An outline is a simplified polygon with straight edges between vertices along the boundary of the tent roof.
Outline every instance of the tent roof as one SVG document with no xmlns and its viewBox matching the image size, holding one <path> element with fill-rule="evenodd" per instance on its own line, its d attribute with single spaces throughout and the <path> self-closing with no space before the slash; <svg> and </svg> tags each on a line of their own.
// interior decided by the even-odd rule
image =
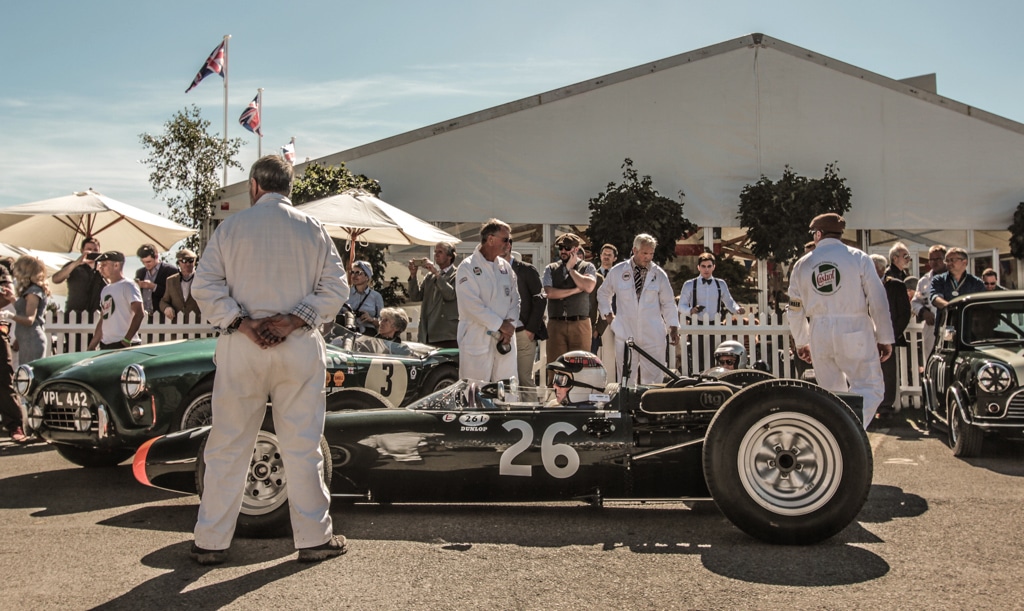
<svg viewBox="0 0 1024 611">
<path fill-rule="evenodd" d="M 917 79 L 901 82 L 760 34 L 753 34 L 424 127 L 318 159 L 321 164 L 347 163 L 352 170 L 381 180 L 387 201 L 422 218 L 445 221 L 482 221 L 494 215 L 508 222 L 585 223 L 590 214 L 586 203 L 610 182 L 620 182 L 622 159 L 630 157 L 639 173 L 652 175 L 655 188 L 670 198 L 684 191 L 684 215 L 702 226 L 737 226 L 738 193 L 764 175 L 777 180 L 786 164 L 805 177 L 820 177 L 826 164 L 835 161 L 853 192 L 853 207 L 847 216 L 848 227 L 880 229 L 1007 228 L 1018 201 L 1024 200 L 1024 183 L 1019 177 L 1024 161 L 1024 125 L 919 88 Z M 245 184 L 227 187 L 225 199 L 245 199 Z"/>
</svg>

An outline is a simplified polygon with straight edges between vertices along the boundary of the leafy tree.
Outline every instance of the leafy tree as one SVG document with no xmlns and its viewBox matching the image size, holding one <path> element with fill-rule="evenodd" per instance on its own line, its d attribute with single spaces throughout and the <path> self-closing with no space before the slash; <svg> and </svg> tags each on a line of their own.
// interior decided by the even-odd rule
<svg viewBox="0 0 1024 611">
<path fill-rule="evenodd" d="M 623 180 L 622 184 L 608 183 L 605 191 L 590 199 L 587 205 L 591 211 L 589 227 L 586 232 L 592 248 L 596 253 L 605 242 L 615 245 L 622 256 L 627 256 L 631 251 L 634 238 L 638 233 L 649 233 L 659 241 L 653 259 L 660 265 L 674 258 L 676 241 L 685 234 L 696 230 L 696 225 L 683 217 L 682 191 L 678 202 L 663 196 L 653 188 L 651 176 L 647 175 L 640 177 L 631 159 L 626 158 L 623 163 Z"/>
<path fill-rule="evenodd" d="M 352 189 L 361 189 L 378 196 L 381 189 L 379 182 L 364 175 L 356 175 L 342 163 L 337 166 L 327 166 L 316 163 L 308 164 L 303 174 L 295 179 L 291 200 L 297 205 L 325 198 Z M 395 276 L 385 283 L 385 275 L 387 246 L 361 243 L 357 239 L 354 244 L 356 260 L 367 260 L 374 271 L 370 286 L 380 292 L 386 306 L 396 306 L 406 302 L 407 296 L 405 288 Z M 334 242 L 347 266 L 348 254 L 352 241 L 334 238 Z"/>
<path fill-rule="evenodd" d="M 763 175 L 755 185 L 746 185 L 740 193 L 739 217 L 741 226 L 747 230 L 753 255 L 760 259 L 772 258 L 780 262 L 790 261 L 803 253 L 803 246 L 808 240 L 808 225 L 816 215 L 831 212 L 843 214 L 851 208 L 851 189 L 844 184 L 846 179 L 839 176 L 837 161 L 826 165 L 823 179 L 808 179 L 798 175 L 787 165 L 781 178 L 775 183 Z"/>
<path fill-rule="evenodd" d="M 202 119 L 200 107 L 192 105 L 191 109 L 187 108 L 175 114 L 165 125 L 164 133 L 156 136 L 146 133 L 140 134 L 140 140 L 148 155 L 142 162 L 152 168 L 149 180 L 154 192 L 167 202 L 172 220 L 197 230 L 201 230 L 212 215 L 212 207 L 220 184 L 219 179 L 224 165 L 239 169 L 243 169 L 235 158 L 243 142 L 239 137 L 223 141 L 219 135 L 209 133 L 210 121 Z M 185 240 L 186 247 L 196 250 L 199 244 L 199 233 Z"/>
<path fill-rule="evenodd" d="M 1020 202 L 1014 214 L 1012 223 L 1008 228 L 1011 234 L 1009 241 L 1010 252 L 1016 259 L 1024 259 L 1024 202 Z"/>
</svg>

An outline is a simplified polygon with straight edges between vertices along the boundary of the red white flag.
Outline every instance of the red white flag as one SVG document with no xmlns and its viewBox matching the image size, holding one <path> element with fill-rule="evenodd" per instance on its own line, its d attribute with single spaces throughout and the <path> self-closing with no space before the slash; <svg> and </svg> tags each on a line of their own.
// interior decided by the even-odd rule
<svg viewBox="0 0 1024 611">
<path fill-rule="evenodd" d="M 289 162 L 293 166 L 295 162 L 295 139 L 296 138 L 292 137 L 290 142 L 281 148 L 281 153 L 285 160 Z"/>
</svg>

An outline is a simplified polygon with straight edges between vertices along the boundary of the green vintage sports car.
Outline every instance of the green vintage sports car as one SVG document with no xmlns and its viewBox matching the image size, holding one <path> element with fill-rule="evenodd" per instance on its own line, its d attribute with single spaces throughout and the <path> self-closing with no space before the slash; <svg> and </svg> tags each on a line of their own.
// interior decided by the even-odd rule
<svg viewBox="0 0 1024 611">
<path fill-rule="evenodd" d="M 26 403 L 27 427 L 51 443 L 66 460 L 85 467 L 113 466 L 130 457 L 146 440 L 179 430 L 208 424 L 211 420 L 211 399 L 215 369 L 213 360 L 216 338 L 162 342 L 123 350 L 71 353 L 37 360 L 18 368 L 14 385 Z M 458 379 L 458 351 L 413 343 L 397 343 L 358 335 L 336 326 L 327 346 L 328 369 L 325 382 L 328 410 L 402 406 L 452 383 Z"/>
</svg>

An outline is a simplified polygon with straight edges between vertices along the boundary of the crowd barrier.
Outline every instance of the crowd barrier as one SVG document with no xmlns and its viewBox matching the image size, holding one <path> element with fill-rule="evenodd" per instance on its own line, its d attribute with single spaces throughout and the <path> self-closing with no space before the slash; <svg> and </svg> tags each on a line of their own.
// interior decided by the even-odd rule
<svg viewBox="0 0 1024 611">
<path fill-rule="evenodd" d="M 741 317 L 736 316 L 724 321 L 709 320 L 707 314 L 683 323 L 680 328 L 681 344 L 676 353 L 675 368 L 685 376 L 707 369 L 715 347 L 723 341 L 736 340 L 744 345 L 751 360 L 764 362 L 772 374 L 781 377 L 797 377 L 799 368 L 791 348 L 791 335 L 784 318 L 773 312 Z M 898 348 L 900 386 L 899 401 L 903 406 L 917 407 L 921 405 L 920 369 L 924 361 L 922 350 L 922 325 L 913 321 L 904 334 L 910 346 Z M 53 338 L 53 354 L 85 351 L 96 325 L 93 313 L 49 313 L 46 326 L 47 331 Z M 175 319 L 166 319 L 160 314 L 153 314 L 139 329 L 144 343 L 214 336 L 213 326 L 192 315 L 179 314 Z M 416 319 L 406 332 L 407 337 L 416 338 Z M 542 372 L 544 363 L 542 355 L 540 366 Z M 541 345 L 540 355 L 545 354 Z"/>
</svg>

